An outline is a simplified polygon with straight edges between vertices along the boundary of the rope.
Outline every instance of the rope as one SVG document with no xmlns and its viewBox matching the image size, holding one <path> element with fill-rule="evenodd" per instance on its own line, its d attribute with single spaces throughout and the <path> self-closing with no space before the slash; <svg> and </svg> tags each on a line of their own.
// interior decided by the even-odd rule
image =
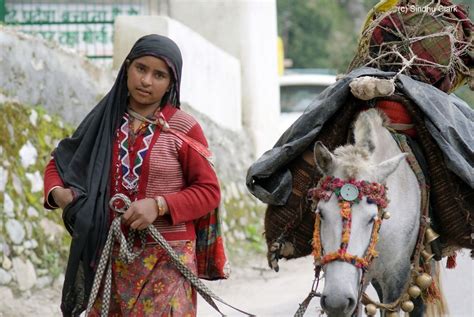
<svg viewBox="0 0 474 317">
<path fill-rule="evenodd" d="M 129 244 L 120 228 L 121 221 L 121 217 L 118 217 L 113 220 L 99 261 L 87 307 L 86 312 L 87 317 L 90 313 L 91 309 L 97 298 L 104 273 L 106 274 L 104 285 L 103 298 L 101 316 L 108 316 L 110 304 L 112 277 L 112 257 L 113 243 L 116 238 L 119 242 L 120 250 L 119 256 L 126 262 L 129 263 L 135 260 L 137 256 L 142 252 L 140 251 L 135 253 L 130 251 L 133 244 Z"/>
<path fill-rule="evenodd" d="M 86 316 L 88 316 L 97 298 L 104 274 L 105 272 L 105 278 L 102 302 L 101 316 L 105 317 L 109 314 L 112 278 L 112 259 L 113 241 L 118 240 L 120 248 L 119 257 L 127 263 L 134 261 L 140 255 L 142 250 L 134 253 L 132 250 L 134 234 L 132 230 L 128 242 L 120 228 L 121 222 L 121 216 L 115 218 L 112 222 L 102 254 L 98 265 L 93 284 L 86 311 Z M 221 316 L 225 316 L 219 309 L 213 299 L 218 301 L 223 304 L 248 316 L 256 316 L 237 308 L 227 303 L 215 294 L 186 266 L 166 240 L 152 224 L 151 224 L 144 230 L 138 232 L 142 238 L 142 248 L 145 242 L 142 237 L 146 237 L 146 231 L 150 234 L 169 255 L 173 263 L 177 268 L 199 293 Z"/>
<path fill-rule="evenodd" d="M 322 267 L 318 265 L 318 266 L 315 267 L 315 278 L 314 278 L 310 293 L 308 295 L 302 303 L 300 304 L 298 309 L 294 315 L 294 317 L 303 317 L 306 311 L 309 304 L 314 297 L 321 297 L 321 293 L 317 292 L 317 290 L 319 286 L 320 277 L 319 277 L 321 270 Z"/>
<path fill-rule="evenodd" d="M 349 71 L 359 67 L 368 66 L 384 70 L 398 71 L 397 76 L 403 73 L 409 76 L 414 76 L 420 80 L 434 85 L 443 78 L 431 79 L 428 69 L 436 69 L 450 80 L 450 92 L 462 83 L 463 77 L 469 76 L 469 68 L 463 59 L 469 56 L 469 52 L 474 47 L 466 34 L 469 28 L 462 25 L 470 23 L 469 18 L 454 14 L 459 9 L 456 5 L 449 6 L 453 10 L 440 11 L 436 12 L 439 0 L 426 5 L 427 9 L 422 12 L 410 12 L 410 6 L 396 5 L 391 1 L 385 0 L 376 5 L 369 13 L 358 44 L 358 50 L 349 67 Z M 443 38 L 449 41 L 450 55 L 446 61 L 440 58 L 427 59 L 420 51 L 413 48 L 413 43 L 431 43 L 438 39 Z M 391 35 L 393 39 L 387 39 L 380 43 L 373 42 L 376 30 Z M 424 48 L 429 52 L 438 48 Z M 377 10 L 378 6 L 384 5 L 383 10 Z M 385 26 L 385 22 L 390 22 L 390 27 Z"/>
<path fill-rule="evenodd" d="M 305 299 L 299 306 L 299 307 L 294 316 L 295 317 L 303 317 L 312 298 L 321 296 L 321 294 L 312 290 Z"/>
</svg>

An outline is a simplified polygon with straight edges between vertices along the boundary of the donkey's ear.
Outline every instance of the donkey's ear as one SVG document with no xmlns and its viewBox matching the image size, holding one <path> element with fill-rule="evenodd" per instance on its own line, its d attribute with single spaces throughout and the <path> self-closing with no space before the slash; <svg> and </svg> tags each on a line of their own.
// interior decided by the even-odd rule
<svg viewBox="0 0 474 317">
<path fill-rule="evenodd" d="M 373 153 L 375 149 L 374 139 L 375 137 L 373 129 L 372 121 L 374 116 L 374 112 L 369 110 L 359 114 L 358 118 L 355 123 L 354 130 L 354 137 L 356 146 L 360 146 L 366 149 L 369 153 Z"/>
<path fill-rule="evenodd" d="M 328 175 L 332 169 L 334 160 L 335 159 L 332 153 L 324 146 L 322 142 L 318 141 L 317 141 L 314 146 L 314 150 L 313 152 L 316 165 L 321 172 L 325 175 Z"/>
<path fill-rule="evenodd" d="M 392 158 L 380 163 L 376 166 L 375 174 L 377 181 L 381 183 L 385 181 L 389 175 L 393 173 L 397 168 L 402 160 L 404 160 L 408 154 L 406 153 L 402 153 Z"/>
</svg>

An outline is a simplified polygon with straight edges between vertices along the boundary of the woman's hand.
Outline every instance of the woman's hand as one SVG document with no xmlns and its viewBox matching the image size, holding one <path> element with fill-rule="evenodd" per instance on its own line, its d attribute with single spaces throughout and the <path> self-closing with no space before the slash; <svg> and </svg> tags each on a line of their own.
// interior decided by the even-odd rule
<svg viewBox="0 0 474 317">
<path fill-rule="evenodd" d="M 146 198 L 136 201 L 132 202 L 128 210 L 123 214 L 122 220 L 125 225 L 129 226 L 133 229 L 143 230 L 149 226 L 159 216 L 159 212 L 158 207 L 156 201 L 152 198 Z"/>
<path fill-rule="evenodd" d="M 72 190 L 70 188 L 56 187 L 51 193 L 51 194 L 56 204 L 62 209 L 64 209 L 67 205 L 73 201 L 74 197 Z"/>
</svg>

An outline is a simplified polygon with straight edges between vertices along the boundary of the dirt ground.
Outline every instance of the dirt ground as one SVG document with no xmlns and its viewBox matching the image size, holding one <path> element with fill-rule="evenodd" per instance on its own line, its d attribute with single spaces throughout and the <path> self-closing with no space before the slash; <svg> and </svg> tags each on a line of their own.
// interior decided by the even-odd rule
<svg viewBox="0 0 474 317">
<path fill-rule="evenodd" d="M 280 266 L 280 272 L 276 273 L 267 269 L 265 257 L 255 257 L 239 267 L 234 267 L 230 280 L 214 282 L 205 282 L 210 288 L 228 303 L 258 316 L 269 317 L 282 317 L 293 316 L 299 305 L 307 295 L 311 287 L 313 276 L 312 261 L 310 257 L 291 261 L 283 261 Z M 449 316 L 460 317 L 474 317 L 474 262 L 470 258 L 468 252 L 458 257 L 458 267 L 454 270 L 442 270 L 443 287 L 449 307 Z M 0 287 L 0 317 L 60 316 L 59 306 L 60 290 L 57 286 L 39 290 L 18 297 L 14 296 L 8 288 Z M 203 317 L 221 316 L 199 297 L 198 316 Z M 319 300 L 314 298 L 305 316 L 319 316 L 318 310 Z M 220 304 L 223 312 L 230 317 L 245 316 Z"/>
</svg>

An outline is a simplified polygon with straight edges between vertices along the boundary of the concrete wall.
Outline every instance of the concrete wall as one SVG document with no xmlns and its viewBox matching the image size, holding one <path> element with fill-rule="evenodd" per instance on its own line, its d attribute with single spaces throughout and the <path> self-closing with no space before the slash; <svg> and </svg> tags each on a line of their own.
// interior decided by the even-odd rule
<svg viewBox="0 0 474 317">
<path fill-rule="evenodd" d="M 242 72 L 242 115 L 244 127 L 251 133 L 257 155 L 272 147 L 273 143 L 278 137 L 275 127 L 278 123 L 279 109 L 279 92 L 278 81 L 276 5 L 275 0 L 169 0 L 168 12 L 170 17 L 183 23 L 206 38 L 213 43 L 240 60 Z"/>
<path fill-rule="evenodd" d="M 241 73 L 239 61 L 184 25 L 170 18 L 159 16 L 119 16 L 115 23 L 114 56 L 114 67 L 118 68 L 121 64 L 137 39 L 145 34 L 156 33 L 167 36 L 174 40 L 180 48 L 183 56 L 183 69 L 181 87 L 181 101 L 189 104 L 194 108 L 202 112 L 221 125 L 235 131 L 241 130 L 242 126 L 241 95 Z"/>
</svg>

